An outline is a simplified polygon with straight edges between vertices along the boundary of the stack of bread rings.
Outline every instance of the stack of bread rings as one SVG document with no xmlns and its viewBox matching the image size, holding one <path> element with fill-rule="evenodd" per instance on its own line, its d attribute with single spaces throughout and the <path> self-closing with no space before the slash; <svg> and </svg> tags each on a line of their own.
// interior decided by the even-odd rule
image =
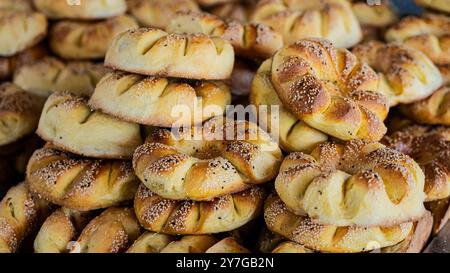
<svg viewBox="0 0 450 273">
<path fill-rule="evenodd" d="M 450 24 L 449 0 L 415 2 L 425 10 L 423 14 L 403 16 L 394 1 L 384 0 L 375 5 L 368 1 L 348 0 L 0 0 L 0 253 L 268 253 L 421 253 L 450 220 Z"/>
</svg>

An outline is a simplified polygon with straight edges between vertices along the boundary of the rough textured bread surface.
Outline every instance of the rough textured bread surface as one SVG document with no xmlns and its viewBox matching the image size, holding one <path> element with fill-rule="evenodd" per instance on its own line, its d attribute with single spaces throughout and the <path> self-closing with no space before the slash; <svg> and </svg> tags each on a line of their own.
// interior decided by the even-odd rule
<svg viewBox="0 0 450 273">
<path fill-rule="evenodd" d="M 24 91 L 12 83 L 6 83 L 0 84 L 0 145 L 10 144 L 31 133 L 36 129 L 38 123 L 40 111 L 43 104 L 43 100 Z"/>
<path fill-rule="evenodd" d="M 265 197 L 264 191 L 258 187 L 254 187 L 248 190 L 238 193 L 217 198 L 211 201 L 177 201 L 162 198 L 149 190 L 142 184 L 139 188 L 135 198 L 135 212 L 142 226 L 146 229 L 154 232 L 177 235 L 181 234 L 186 235 L 207 234 L 225 232 L 239 228 L 260 215 Z"/>
<path fill-rule="evenodd" d="M 404 240 L 408 235 L 413 227 L 413 223 L 405 223 L 390 227 L 365 227 L 351 226 L 339 227 L 331 225 L 323 225 L 316 222 L 306 216 L 300 216 L 292 213 L 278 197 L 272 196 L 266 201 L 265 208 L 265 220 L 267 225 L 270 230 L 281 235 L 290 240 L 298 243 L 312 250 L 324 252 L 362 252 L 384 247 L 395 245 Z"/>
<path fill-rule="evenodd" d="M 196 236 L 183 236 L 180 240 L 172 242 L 163 249 L 162 248 L 161 253 L 203 253 L 217 242 L 217 239 L 210 235 L 198 235 Z"/>
<path fill-rule="evenodd" d="M 235 239 L 231 237 L 227 237 L 218 242 L 208 249 L 207 249 L 205 253 L 250 253 L 250 251 L 239 244 Z"/>
<path fill-rule="evenodd" d="M 138 21 L 141 26 L 160 28 L 164 29 L 173 18 L 177 12 L 184 11 L 198 11 L 200 10 L 195 0 L 174 0 L 170 1 L 162 0 L 127 0 L 128 7 L 130 12 Z"/>
<path fill-rule="evenodd" d="M 34 152 L 33 156 L 30 158 L 27 169 L 27 178 L 31 191 L 48 200 L 55 204 L 76 210 L 85 211 L 116 206 L 133 199 L 140 181 L 134 174 L 130 162 L 125 161 L 101 160 L 96 160 L 85 158 L 81 158 L 68 153 L 45 147 Z"/>
<path fill-rule="evenodd" d="M 39 123 L 37 132 L 40 137 L 54 145 L 60 148 L 76 154 L 90 157 L 103 158 L 131 158 L 135 149 L 142 144 L 139 125 L 122 121 L 110 116 L 90 109 L 85 98 L 77 96 L 64 92 L 58 92 L 51 95 L 46 102 Z"/>
<path fill-rule="evenodd" d="M 93 219 L 82 232 L 76 243 L 73 243 L 69 253 L 121 253 L 126 251 L 141 234 L 141 228 L 132 209 L 130 208 L 124 208 L 114 207 L 106 210 L 99 216 Z"/>
<path fill-rule="evenodd" d="M 352 141 L 344 144 L 329 142 L 319 145 L 310 155 L 302 153 L 291 153 L 285 160 L 280 168 L 280 172 L 275 182 L 275 188 L 280 197 L 293 212 L 299 215 L 305 214 L 323 224 L 342 226 L 356 225 L 369 227 L 378 226 L 391 226 L 419 219 L 425 211 L 423 204 L 425 198 L 424 187 L 424 175 L 418 164 L 411 158 L 395 150 L 375 142 L 371 143 L 359 141 Z"/>
<path fill-rule="evenodd" d="M 2 41 L 0 44 L 0 56 L 12 56 L 39 43 L 45 36 L 47 32 L 47 19 L 43 14 L 34 12 L 24 12 L 4 11 L 0 10 L 0 25 L 2 26 L 0 29 L 0 40 Z"/>
<path fill-rule="evenodd" d="M 202 122 L 217 115 L 222 115 L 225 111 L 226 106 L 231 103 L 231 94 L 228 86 L 224 83 L 220 81 L 198 81 L 192 82 L 175 79 L 140 75 L 121 72 L 113 72 L 105 76 L 97 85 L 94 92 L 88 104 L 93 108 L 131 122 L 153 126 L 170 127 L 174 125 L 179 126 L 189 126 L 195 123 Z M 215 112 L 208 111 L 214 106 Z M 200 112 L 201 117 L 197 121 L 196 119 Z M 182 115 L 179 113 L 181 109 L 184 111 Z"/>
<path fill-rule="evenodd" d="M 282 48 L 274 55 L 271 70 L 271 81 L 284 107 L 296 117 L 312 127 L 342 140 L 360 139 L 374 141 L 380 140 L 386 132 L 386 128 L 383 122 L 387 115 L 389 109 L 387 97 L 378 92 L 379 77 L 367 64 L 359 62 L 357 58 L 347 50 L 334 48 L 332 44 L 325 40 L 317 39 L 304 39 Z"/>
<path fill-rule="evenodd" d="M 169 235 L 151 232 L 146 232 L 139 237 L 127 251 L 127 253 L 159 253 L 169 244 L 175 240 L 175 237 Z"/>
<path fill-rule="evenodd" d="M 227 79 L 230 77 L 234 63 L 234 51 L 232 46 L 226 41 L 217 37 L 210 38 L 204 34 L 169 34 L 161 30 L 150 28 L 140 28 L 140 29 L 125 32 L 117 36 L 106 54 L 105 65 L 117 69 L 129 72 L 142 74 L 195 79 L 209 79 L 214 80 Z"/>
<path fill-rule="evenodd" d="M 264 62 L 258 70 L 253 80 L 251 88 L 250 99 L 251 104 L 255 105 L 259 115 L 259 126 L 271 133 L 278 135 L 280 145 L 284 151 L 291 152 L 310 152 L 319 144 L 328 140 L 328 135 L 318 130 L 313 128 L 297 118 L 285 108 L 279 98 L 271 81 L 271 72 L 272 60 L 270 59 Z"/>
<path fill-rule="evenodd" d="M 282 36 L 270 27 L 263 24 L 253 23 L 243 24 L 234 20 L 223 20 L 216 16 L 208 13 L 192 12 L 179 12 L 174 17 L 165 30 L 170 33 L 203 33 L 215 37 L 219 37 L 230 42 L 232 44 L 237 55 L 250 58 L 262 59 L 266 59 L 272 56 L 277 50 L 283 46 L 283 40 Z"/>
<path fill-rule="evenodd" d="M 289 0 L 285 1 L 281 0 L 263 0 L 258 2 L 251 19 L 253 22 L 264 23 L 283 35 L 285 44 L 290 44 L 301 39 L 313 37 L 321 38 L 329 40 L 337 47 L 342 48 L 352 47 L 362 39 L 362 32 L 358 21 L 349 3 L 345 0 L 331 0 L 309 1 Z"/>
<path fill-rule="evenodd" d="M 366 0 L 353 0 L 352 6 L 353 11 L 362 26 L 369 26 L 373 27 L 382 28 L 390 25 L 398 20 L 398 16 L 392 5 L 390 0 L 382 0 L 379 5 L 369 5 Z"/>
<path fill-rule="evenodd" d="M 202 128 L 204 132 L 201 139 L 190 138 L 190 132 L 182 134 L 178 136 L 169 130 L 159 129 L 149 136 L 145 144 L 139 147 L 135 152 L 133 160 L 133 167 L 138 177 L 150 190 L 165 198 L 177 200 L 186 200 L 205 201 L 228 194 L 242 191 L 254 185 L 269 182 L 276 176 L 283 157 L 278 145 L 264 132 L 256 124 L 242 121 L 225 120 L 220 117 L 207 121 Z"/>
<path fill-rule="evenodd" d="M 421 6 L 443 12 L 450 14 L 450 1 L 448 0 L 416 0 L 416 3 Z"/>
<path fill-rule="evenodd" d="M 82 0 L 80 5 L 69 5 L 67 0 L 33 0 L 36 8 L 48 17 L 52 19 L 59 19 L 66 18 L 71 19 L 90 20 L 101 19 L 119 15 L 125 13 L 127 6 L 125 0 Z"/>
<path fill-rule="evenodd" d="M 64 208 L 59 208 L 48 217 L 42 225 L 34 241 L 34 249 L 35 253 L 67 253 L 70 248 L 70 242 L 77 239 L 80 233 L 94 216 L 94 212 L 81 212 Z"/>
<path fill-rule="evenodd" d="M 82 96 L 91 96 L 96 85 L 104 75 L 108 73 L 109 69 L 105 68 L 102 64 L 98 64 L 89 62 L 64 62 L 52 57 L 47 57 L 37 62 L 26 64 L 17 69 L 14 76 L 14 83 L 25 90 L 34 94 L 47 97 L 55 92 L 61 91 L 65 91 Z"/>
<path fill-rule="evenodd" d="M 361 44 L 355 47 L 352 51 L 360 61 L 368 64 L 378 72 L 380 77 L 380 82 L 378 91 L 387 97 L 392 107 L 400 103 L 405 104 L 410 103 L 424 99 L 431 95 L 434 91 L 440 87 L 443 81 L 439 70 L 427 56 L 419 50 L 395 43 L 387 44 L 376 41 L 372 41 L 367 43 Z"/>
<path fill-rule="evenodd" d="M 271 252 L 274 253 L 312 253 L 314 252 L 306 248 L 301 245 L 294 242 L 287 241 L 280 244 Z"/>
<path fill-rule="evenodd" d="M 33 231 L 46 218 L 50 211 L 49 204 L 45 201 L 31 195 L 25 182 L 24 182 L 12 187 L 4 197 L 0 203 L 0 253 L 13 253 L 17 251 L 23 239 Z"/>
<path fill-rule="evenodd" d="M 126 15 L 121 15 L 107 20 L 95 22 L 65 21 L 59 22 L 52 26 L 50 33 L 50 45 L 54 53 L 65 59 L 100 59 L 104 57 L 111 43 L 116 36 L 125 31 L 138 28 L 138 25 L 134 18 Z"/>
<path fill-rule="evenodd" d="M 427 196 L 425 201 L 433 201 L 449 197 L 450 195 L 450 128 L 446 127 L 437 127 L 433 128 L 425 126 L 413 125 L 395 132 L 391 135 L 385 137 L 382 142 L 388 146 L 412 157 L 419 165 L 423 171 L 425 176 L 425 185 L 424 190 Z"/>
<path fill-rule="evenodd" d="M 48 52 L 47 48 L 41 43 L 31 48 L 25 50 L 13 56 L 9 57 L 0 57 L 0 80 L 6 80 L 11 78 L 15 71 L 23 65 L 32 63 L 37 61 L 47 56 Z"/>
</svg>

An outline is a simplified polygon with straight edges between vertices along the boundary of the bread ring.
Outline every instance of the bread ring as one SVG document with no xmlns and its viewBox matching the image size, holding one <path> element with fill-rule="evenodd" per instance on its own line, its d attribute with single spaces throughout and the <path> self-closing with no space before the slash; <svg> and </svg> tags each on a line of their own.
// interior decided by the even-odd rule
<svg viewBox="0 0 450 273">
<path fill-rule="evenodd" d="M 291 152 L 299 151 L 304 152 L 310 152 L 319 144 L 328 140 L 328 135 L 311 127 L 304 122 L 298 119 L 285 108 L 279 98 L 271 82 L 271 74 L 272 60 L 268 59 L 262 64 L 258 70 L 253 80 L 250 97 L 251 104 L 255 105 L 260 114 L 259 118 L 260 126 L 267 128 L 268 132 L 278 132 L 280 145 L 284 151 Z M 273 106 L 277 106 L 279 110 L 279 116 L 278 120 L 274 120 L 273 114 L 269 109 Z M 263 115 L 262 106 L 267 108 L 267 115 Z"/>
<path fill-rule="evenodd" d="M 28 189 L 27 185 L 23 182 L 11 188 L 0 203 L 0 253 L 13 253 L 17 251 L 22 240 L 34 230 L 46 217 L 50 212 L 49 204 L 43 200 L 32 196 Z"/>
<path fill-rule="evenodd" d="M 426 8 L 430 8 L 435 10 L 445 12 L 450 14 L 450 1 L 448 0 L 416 0 L 416 3 L 420 6 L 422 6 Z"/>
<path fill-rule="evenodd" d="M 335 49 L 328 41 L 315 39 L 304 39 L 283 48 L 274 55 L 271 70 L 271 81 L 284 107 L 296 117 L 312 127 L 342 140 L 362 139 L 372 141 L 377 141 L 383 137 L 386 132 L 386 128 L 383 122 L 387 115 L 389 107 L 385 96 L 377 92 L 379 79 L 376 73 L 366 64 L 359 62 L 355 56 L 345 49 Z"/>
<path fill-rule="evenodd" d="M 137 19 L 141 26 L 160 28 L 162 29 L 166 28 L 169 22 L 170 22 L 177 12 L 182 11 L 200 11 L 200 10 L 195 0 L 173 0 L 169 1 L 163 0 L 127 0 L 128 7 L 131 14 Z"/>
<path fill-rule="evenodd" d="M 65 63 L 53 57 L 48 57 L 37 62 L 24 65 L 17 69 L 14 76 L 14 83 L 28 92 L 47 97 L 54 92 L 61 91 L 65 91 L 82 96 L 90 96 L 93 92 L 96 85 L 100 80 L 109 70 L 102 65 L 88 62 L 69 62 Z"/>
<path fill-rule="evenodd" d="M 65 208 L 60 208 L 51 214 L 45 221 L 41 227 L 34 241 L 34 249 L 35 253 L 66 253 L 70 250 L 68 248 L 70 242 L 77 239 L 77 237 L 93 217 L 93 212 L 81 212 L 72 210 Z"/>
<path fill-rule="evenodd" d="M 376 41 L 372 41 L 356 46 L 352 51 L 360 61 L 368 64 L 379 73 L 381 81 L 378 91 L 386 96 L 389 100 L 392 107 L 400 103 L 405 104 L 414 102 L 425 98 L 432 94 L 443 82 L 442 77 L 438 69 L 428 57 L 420 51 L 400 44 L 386 44 Z"/>
<path fill-rule="evenodd" d="M 43 14 L 34 12 L 24 12 L 2 11 L 0 9 L 0 25 L 2 26 L 0 29 L 0 40 L 2 41 L 0 44 L 0 56 L 12 56 L 39 43 L 47 34 L 47 19 Z"/>
<path fill-rule="evenodd" d="M 204 121 L 214 116 L 223 114 L 227 105 L 231 104 L 231 94 L 229 88 L 225 83 L 218 81 L 204 81 L 192 82 L 173 79 L 148 76 L 148 77 L 120 72 L 113 72 L 104 77 L 97 85 L 89 103 L 92 108 L 119 117 L 124 120 L 153 126 L 170 127 L 173 125 L 180 126 L 185 126 Z M 189 115 L 183 115 L 180 117 L 178 112 L 173 113 L 182 107 L 185 110 L 189 109 Z M 208 108 L 214 107 L 222 111 L 219 113 L 213 112 L 209 113 Z M 196 116 L 200 113 L 201 117 L 198 121 Z"/>
<path fill-rule="evenodd" d="M 0 84 L 0 145 L 4 145 L 12 143 L 25 136 L 33 132 L 37 126 L 39 117 L 38 117 L 43 104 L 43 100 L 35 96 L 24 91 L 15 85 L 10 83 Z"/>
<path fill-rule="evenodd" d="M 67 0 L 33 0 L 35 7 L 51 19 L 64 19 L 62 18 L 72 19 L 91 20 L 107 18 L 125 13 L 127 6 L 125 0 L 82 0 L 82 4 L 78 5 L 69 5 Z"/>
<path fill-rule="evenodd" d="M 290 212 L 286 206 L 279 197 L 273 196 L 266 201 L 264 215 L 267 226 L 270 230 L 283 236 L 312 250 L 324 252 L 361 252 L 368 251 L 382 247 L 392 246 L 400 242 L 406 238 L 413 227 L 413 223 L 404 223 L 389 227 L 365 227 L 351 226 L 339 227 L 331 225 L 323 225 L 316 222 L 306 216 L 300 216 Z"/>
<path fill-rule="evenodd" d="M 99 216 L 93 219 L 82 232 L 76 243 L 71 246 L 70 253 L 118 253 L 125 252 L 131 245 L 141 234 L 140 227 L 133 211 L 131 208 L 124 208 L 114 207 L 106 210 Z"/>
<path fill-rule="evenodd" d="M 271 252 L 274 253 L 312 253 L 314 252 L 306 248 L 301 245 L 294 242 L 287 241 L 280 244 Z"/>
<path fill-rule="evenodd" d="M 126 15 L 121 15 L 104 21 L 94 22 L 64 21 L 59 22 L 52 26 L 50 33 L 50 45 L 54 53 L 65 59 L 74 59 L 78 60 L 95 59 L 100 59 L 104 57 L 111 43 L 116 36 L 125 31 L 138 28 L 138 25 L 134 18 Z"/>
<path fill-rule="evenodd" d="M 189 35 L 169 34 L 161 30 L 150 28 L 139 28 L 141 29 L 125 32 L 117 36 L 106 54 L 105 65 L 117 69 L 129 72 L 142 74 L 193 79 L 203 79 L 216 80 L 227 79 L 230 77 L 234 63 L 234 51 L 232 46 L 225 40 L 218 38 L 210 38 L 203 34 Z"/>
<path fill-rule="evenodd" d="M 76 210 L 86 211 L 119 205 L 133 199 L 139 184 L 137 177 L 134 174 L 130 163 L 125 161 L 100 160 L 86 159 L 50 148 L 44 148 L 36 151 L 30 159 L 27 168 L 27 179 L 30 185 L 30 190 L 55 204 Z"/>
<path fill-rule="evenodd" d="M 39 123 L 37 133 L 41 138 L 62 149 L 79 155 L 98 158 L 129 159 L 131 158 L 135 149 L 142 144 L 139 125 L 122 121 L 110 116 L 90 109 L 85 98 L 66 93 L 57 92 L 51 95 L 46 102 Z"/>
<path fill-rule="evenodd" d="M 386 27 L 392 24 L 398 20 L 398 16 L 396 12 L 392 6 L 391 1 L 387 0 L 382 0 L 380 4 L 372 5 L 368 4 L 368 2 L 364 0 L 352 0 L 352 8 L 358 20 L 362 26 L 368 26 L 380 28 Z"/>
<path fill-rule="evenodd" d="M 427 196 L 425 201 L 433 201 L 449 197 L 450 195 L 450 128 L 444 127 L 429 128 L 429 127 L 416 125 L 407 127 L 388 136 L 383 139 L 382 143 L 411 157 L 418 162 L 425 175 L 425 185 L 424 190 Z"/>
<path fill-rule="evenodd" d="M 352 141 L 344 144 L 339 144 L 330 142 L 319 145 L 310 155 L 299 153 L 290 154 L 283 163 L 275 183 L 275 187 L 280 197 L 293 212 L 299 215 L 305 214 L 323 224 L 342 226 L 358 225 L 367 227 L 380 226 L 390 226 L 409 221 L 413 221 L 421 217 L 425 210 L 423 203 L 425 198 L 424 189 L 424 175 L 418 164 L 412 158 L 376 142 L 370 143 L 359 141 Z"/>
<path fill-rule="evenodd" d="M 265 24 L 272 27 L 276 31 L 283 34 L 285 44 L 291 44 L 301 39 L 313 37 L 322 38 L 329 40 L 338 48 L 346 48 L 351 47 L 358 43 L 362 38 L 362 32 L 358 21 L 349 4 L 346 0 L 328 0 L 314 1 L 292 0 L 261 0 L 257 5 L 252 16 L 252 21 Z"/>
<path fill-rule="evenodd" d="M 5 10 L 9 11 L 22 12 L 29 12 L 33 10 L 33 8 L 30 0 L 2 0 L 0 3 L 0 11 L 5 11 Z"/>
<path fill-rule="evenodd" d="M 151 232 L 146 232 L 139 237 L 127 251 L 127 253 L 159 253 L 168 245 L 176 239 L 169 235 Z M 197 236 L 192 236 L 195 237 Z"/>
<path fill-rule="evenodd" d="M 244 225 L 253 219 L 260 215 L 265 196 L 264 191 L 259 187 L 254 187 L 248 190 L 235 194 L 223 196 L 210 201 L 180 201 L 165 199 L 155 194 L 141 184 L 136 195 L 134 204 L 136 214 L 142 226 L 146 229 L 154 232 L 178 235 L 176 234 L 187 235 L 207 234 L 224 232 L 236 229 Z"/>
<path fill-rule="evenodd" d="M 177 200 L 186 200 L 205 201 L 228 194 L 239 192 L 254 185 L 268 182 L 276 176 L 282 160 L 282 153 L 275 142 L 255 124 L 243 121 L 225 120 L 220 117 L 211 119 L 203 125 L 204 133 L 202 140 L 188 139 L 186 135 L 179 137 L 164 129 L 157 130 L 148 138 L 146 143 L 136 150 L 133 160 L 133 166 L 138 177 L 150 190 L 165 198 Z M 225 135 L 225 134 L 233 130 L 236 136 Z M 227 139 L 221 137 L 222 131 Z M 243 129 L 246 132 L 238 132 Z"/>
<path fill-rule="evenodd" d="M 282 36 L 270 27 L 263 24 L 253 23 L 243 24 L 237 21 L 225 21 L 214 15 L 207 13 L 193 12 L 190 11 L 186 12 L 180 12 L 176 14 L 165 30 L 170 33 L 203 33 L 213 37 L 219 37 L 230 42 L 233 46 L 236 54 L 244 57 L 260 59 L 265 59 L 271 57 L 277 50 L 283 46 L 283 40 Z"/>
</svg>

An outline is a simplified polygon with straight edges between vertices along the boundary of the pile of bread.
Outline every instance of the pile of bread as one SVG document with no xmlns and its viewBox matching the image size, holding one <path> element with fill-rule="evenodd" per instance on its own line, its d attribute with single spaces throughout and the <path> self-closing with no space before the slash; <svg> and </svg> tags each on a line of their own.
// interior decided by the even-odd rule
<svg viewBox="0 0 450 273">
<path fill-rule="evenodd" d="M 429 240 L 443 228 L 450 216 L 450 0 L 416 2 L 428 9 L 423 15 L 400 17 L 388 0 L 374 6 L 362 1 L 336 0 L 85 0 L 76 1 L 56 0 L 1 0 L 0 9 L 0 252 L 79 253 L 238 253 L 261 252 L 287 253 L 334 252 L 421 252 Z M 227 105 L 253 104 L 257 121 L 236 119 L 227 114 Z"/>
</svg>

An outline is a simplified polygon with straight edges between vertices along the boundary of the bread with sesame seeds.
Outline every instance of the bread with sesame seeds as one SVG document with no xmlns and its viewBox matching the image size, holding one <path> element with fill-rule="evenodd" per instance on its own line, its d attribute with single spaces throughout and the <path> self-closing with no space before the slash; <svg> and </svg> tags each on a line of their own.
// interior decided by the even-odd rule
<svg viewBox="0 0 450 273">
<path fill-rule="evenodd" d="M 284 160 L 275 183 L 276 190 L 283 202 L 296 214 L 301 215 L 305 214 L 323 224 L 339 226 L 346 226 L 355 225 L 368 227 L 381 226 L 391 226 L 419 219 L 426 212 L 423 203 L 425 199 L 424 186 L 424 175 L 418 164 L 410 157 L 376 142 L 365 142 L 357 140 L 342 144 L 330 142 L 319 145 L 310 155 L 303 153 L 292 153 Z"/>
<path fill-rule="evenodd" d="M 272 252 L 273 253 L 313 253 L 313 251 L 309 249 L 308 249 L 301 245 L 294 242 L 288 241 L 287 241 L 278 245 Z"/>
<path fill-rule="evenodd" d="M 197 4 L 195 0 L 174 0 L 170 1 L 162 0 L 127 0 L 129 11 L 137 20 L 141 26 L 159 28 L 164 29 L 173 18 L 177 12 L 182 11 L 199 11 L 200 9 Z"/>
<path fill-rule="evenodd" d="M 423 7 L 432 9 L 437 11 L 444 12 L 450 14 L 450 0 L 415 0 L 416 4 Z"/>
<path fill-rule="evenodd" d="M 45 45 L 41 43 L 31 48 L 25 50 L 13 56 L 9 57 L 0 57 L 0 80 L 5 80 L 10 79 L 13 75 L 15 71 L 23 65 L 32 63 L 37 61 L 47 56 L 48 55 L 48 51 Z"/>
<path fill-rule="evenodd" d="M 230 42 L 234 48 L 236 55 L 253 59 L 266 59 L 272 56 L 277 50 L 283 46 L 283 39 L 281 35 L 270 27 L 263 24 L 255 23 L 250 23 L 244 24 L 234 20 L 223 20 L 213 14 L 188 11 L 189 12 L 178 12 L 167 26 L 166 31 L 170 33 L 203 33 L 213 37 L 219 37 Z"/>
<path fill-rule="evenodd" d="M 44 102 L 43 99 L 26 92 L 12 83 L 5 82 L 5 83 L 0 84 L 0 145 L 4 145 L 12 143 L 29 134 L 33 133 L 37 126 L 41 109 Z"/>
<path fill-rule="evenodd" d="M 0 29 L 0 40 L 2 41 L 0 44 L 0 56 L 7 57 L 12 56 L 22 51 L 32 47 L 39 43 L 47 34 L 47 19 L 43 14 L 35 12 L 24 12 L 4 11 L 0 10 L 0 25 L 2 26 Z"/>
<path fill-rule="evenodd" d="M 283 106 L 297 118 L 314 128 L 339 139 L 347 141 L 354 139 L 360 139 L 372 141 L 379 141 L 387 131 L 383 122 L 387 115 L 389 108 L 387 97 L 378 92 L 379 76 L 366 64 L 362 63 L 351 53 L 345 49 L 336 49 L 329 41 L 311 38 L 298 41 L 277 51 L 272 59 L 271 72 L 271 82 Z"/>
<path fill-rule="evenodd" d="M 82 232 L 77 241 L 71 245 L 70 253 L 121 253 L 126 251 L 141 234 L 141 228 L 132 209 L 124 207 L 113 207 L 106 210 L 91 221 Z"/>
<path fill-rule="evenodd" d="M 127 251 L 127 253 L 159 253 L 169 244 L 174 241 L 175 241 L 175 237 L 169 235 L 158 233 L 150 232 L 146 232 L 140 236 Z"/>
<path fill-rule="evenodd" d="M 139 125 L 122 121 L 114 117 L 93 110 L 88 106 L 87 101 L 84 97 L 78 96 L 65 92 L 55 92 L 47 100 L 40 118 L 37 133 L 40 137 L 61 149 L 83 156 L 99 158 L 130 159 L 138 146 L 142 144 Z"/>
<path fill-rule="evenodd" d="M 450 85 L 446 85 L 448 86 L 443 86 L 437 90 L 430 96 L 422 100 L 407 105 L 403 105 L 399 108 L 403 114 L 417 122 L 424 124 L 437 125 L 443 125 L 450 126 Z"/>
<path fill-rule="evenodd" d="M 82 96 L 91 96 L 96 85 L 104 75 L 108 73 L 109 69 L 100 64 L 88 62 L 64 62 L 52 57 L 48 57 L 36 62 L 24 65 L 17 69 L 14 76 L 14 83 L 18 86 L 31 93 L 46 97 L 57 91 L 65 91 Z"/>
<path fill-rule="evenodd" d="M 276 31 L 283 35 L 285 44 L 291 44 L 301 39 L 313 37 L 321 38 L 329 40 L 338 48 L 347 48 L 356 45 L 362 38 L 362 33 L 360 25 L 347 0 L 333 0 L 311 1 L 289 0 L 285 1 L 281 0 L 263 0 L 258 2 L 252 16 L 251 21 L 265 24 L 272 27 Z"/>
<path fill-rule="evenodd" d="M 91 211 L 87 212 L 82 212 L 65 208 L 59 208 L 48 217 L 42 225 L 34 241 L 34 253 L 67 253 L 69 250 L 70 242 L 77 239 L 78 236 L 89 222 L 94 217 L 95 213 Z"/>
<path fill-rule="evenodd" d="M 271 196 L 266 200 L 264 216 L 267 226 L 272 231 L 281 235 L 290 240 L 300 244 L 305 247 L 314 251 L 327 252 L 352 253 L 369 251 L 377 248 L 391 246 L 399 243 L 407 237 L 413 227 L 413 223 L 409 222 L 393 226 L 380 227 L 338 226 L 321 224 L 305 215 L 301 216 L 297 215 L 290 211 L 280 198 L 276 196 Z"/>
<path fill-rule="evenodd" d="M 47 216 L 50 212 L 50 207 L 48 203 L 42 199 L 34 196 L 29 192 L 28 187 L 24 181 L 15 186 L 13 186 L 3 198 L 0 203 L 0 253 L 12 253 L 17 252 L 22 241 L 25 237 L 34 231 Z"/>
<path fill-rule="evenodd" d="M 135 30 L 127 31 L 117 36 L 107 52 L 104 65 L 117 69 L 128 72 L 154 76 L 163 76 L 203 80 L 221 80 L 230 78 L 234 63 L 234 52 L 233 48 L 229 42 L 217 37 L 211 38 L 204 34 L 169 34 L 161 30 L 150 28 L 142 28 Z"/>
<path fill-rule="evenodd" d="M 108 74 L 98 83 L 92 96 L 89 101 L 89 104 L 92 108 L 128 121 L 146 125 L 166 127 L 177 126 L 189 126 L 195 123 L 202 122 L 217 115 L 221 115 L 225 112 L 226 106 L 231 103 L 231 94 L 229 88 L 224 82 L 218 81 L 187 81 L 162 77 L 144 76 L 122 72 L 113 72 Z M 208 111 L 213 108 L 215 111 Z M 182 109 L 183 113 L 179 113 Z"/>
<path fill-rule="evenodd" d="M 270 181 L 276 177 L 283 155 L 277 144 L 271 138 L 254 123 L 243 121 L 237 121 L 216 117 L 204 123 L 201 129 L 201 135 L 190 135 L 199 133 L 199 127 L 195 129 L 176 132 L 163 129 L 158 129 L 150 135 L 145 144 L 139 147 L 135 152 L 133 160 L 133 165 L 135 172 L 142 182 L 152 191 L 165 198 L 176 200 L 184 200 L 205 201 L 228 194 L 239 192 L 257 184 L 262 184 Z"/>
<path fill-rule="evenodd" d="M 417 162 L 423 171 L 425 176 L 425 185 L 424 190 L 427 202 L 446 198 L 450 196 L 450 128 L 442 126 L 433 128 L 428 126 L 412 125 L 395 132 L 385 137 L 381 142 L 385 145 L 411 157 Z"/>
<path fill-rule="evenodd" d="M 120 205 L 133 199 L 140 181 L 134 174 L 130 162 L 117 160 L 97 160 L 79 157 L 75 155 L 59 151 L 53 148 L 45 147 L 36 151 L 30 159 L 27 168 L 27 180 L 30 186 L 30 190 L 45 199 L 53 203 L 68 208 L 81 211 L 86 211 Z"/>
<path fill-rule="evenodd" d="M 157 195 L 141 184 L 136 195 L 134 204 L 136 214 L 142 226 L 146 229 L 155 232 L 176 235 L 195 235 L 225 232 L 239 228 L 260 215 L 265 197 L 263 189 L 257 186 L 252 188 L 235 194 L 227 195 L 208 201 L 180 201 L 165 199 Z"/>
<path fill-rule="evenodd" d="M 5 11 L 5 10 L 9 11 L 22 12 L 28 12 L 33 10 L 33 7 L 30 0 L 2 0 L 0 3 L 0 11 Z"/>
<path fill-rule="evenodd" d="M 90 20 L 105 19 L 114 16 L 120 15 L 126 12 L 127 8 L 125 0 L 82 0 L 82 4 L 76 5 L 70 4 L 68 0 L 33 0 L 35 7 L 49 18 L 52 19 L 67 19 Z"/>
<path fill-rule="evenodd" d="M 277 134 L 279 139 L 280 145 L 284 151 L 291 152 L 310 152 L 319 144 L 328 140 L 328 135 L 308 125 L 296 117 L 284 107 L 277 94 L 271 82 L 271 72 L 272 60 L 270 59 L 264 62 L 258 70 L 252 82 L 250 96 L 250 103 L 254 105 L 259 115 L 259 125 L 267 131 L 273 134 Z"/>
<path fill-rule="evenodd" d="M 378 91 L 387 97 L 392 107 L 398 104 L 406 104 L 425 99 L 441 86 L 443 80 L 439 70 L 427 56 L 419 50 L 401 44 L 391 43 L 387 44 L 377 41 L 371 41 L 357 46 L 351 51 L 360 61 L 368 64 L 380 75 L 380 82 Z"/>
<path fill-rule="evenodd" d="M 227 237 L 218 242 L 205 251 L 205 253 L 232 253 L 236 254 L 241 253 L 250 253 L 250 251 L 244 247 L 239 244 L 235 239 L 231 237 Z"/>
<path fill-rule="evenodd" d="M 121 33 L 131 29 L 135 29 L 139 26 L 133 17 L 125 15 L 120 16 L 114 17 L 107 20 L 95 22 L 65 21 L 59 22 L 53 25 L 50 31 L 50 46 L 54 53 L 65 59 L 77 60 L 100 59 L 104 58 L 107 51 L 114 38 Z"/>
</svg>

